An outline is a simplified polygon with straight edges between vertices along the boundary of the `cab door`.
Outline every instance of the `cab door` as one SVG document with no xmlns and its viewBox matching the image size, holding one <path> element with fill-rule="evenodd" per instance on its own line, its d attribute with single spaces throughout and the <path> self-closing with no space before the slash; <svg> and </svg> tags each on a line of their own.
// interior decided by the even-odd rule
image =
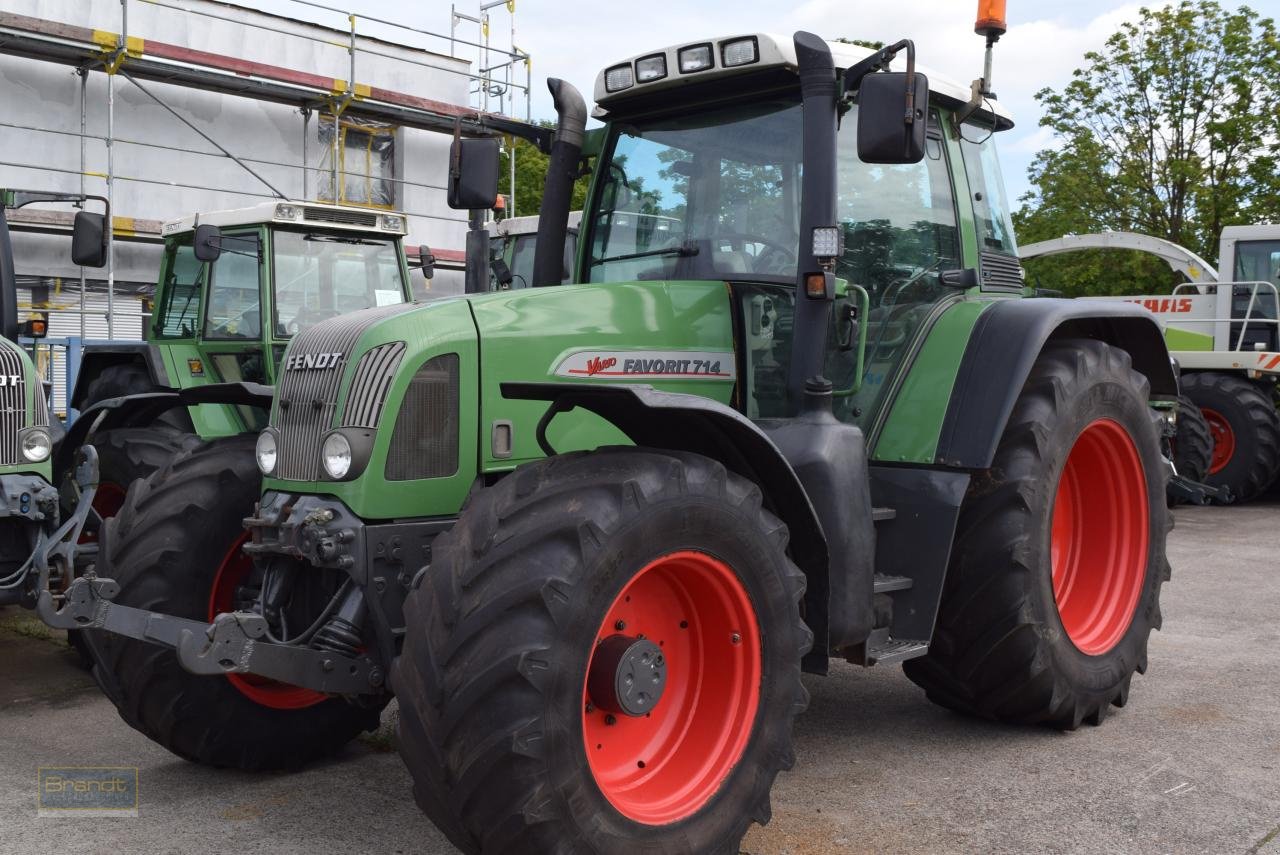
<svg viewBox="0 0 1280 855">
<path fill-rule="evenodd" d="M 207 266 L 205 308 L 202 320 L 200 340 L 205 362 L 212 370 L 217 380 L 224 382 L 251 382 L 268 384 L 274 381 L 274 372 L 267 355 L 264 333 L 264 294 L 266 278 L 265 254 L 262 229 L 244 231 L 224 231 L 221 240 L 221 253 L 216 261 Z M 239 406 L 237 410 L 247 429 L 255 430 L 265 426 L 265 413 L 255 408 Z"/>
</svg>

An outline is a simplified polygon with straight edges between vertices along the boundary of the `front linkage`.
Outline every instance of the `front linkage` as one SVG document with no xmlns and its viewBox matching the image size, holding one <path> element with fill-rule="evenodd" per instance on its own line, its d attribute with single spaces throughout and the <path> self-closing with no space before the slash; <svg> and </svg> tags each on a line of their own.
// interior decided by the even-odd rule
<svg viewBox="0 0 1280 855">
<path fill-rule="evenodd" d="M 387 667 L 397 654 L 404 631 L 403 602 L 417 572 L 430 561 L 430 540 L 453 524 L 453 519 L 367 526 L 337 501 L 268 492 L 254 517 L 244 520 L 253 538 L 244 548 L 264 569 L 263 591 L 252 610 L 223 612 L 208 623 L 112 603 L 120 588 L 115 582 L 90 571 L 70 583 L 59 609 L 48 591 L 41 594 L 38 613 L 49 626 L 70 630 L 100 630 L 174 650 L 183 669 L 197 675 L 252 675 L 331 695 L 379 695 L 386 692 Z M 311 627 L 289 640 L 276 639 L 267 616 L 275 603 L 287 601 L 300 560 L 313 568 L 337 570 L 346 578 Z M 74 518 L 83 520 L 93 496 L 86 491 Z M 361 637 L 374 638 L 374 647 L 365 650 Z M 369 623 L 373 631 L 371 637 L 364 632 Z"/>
</svg>

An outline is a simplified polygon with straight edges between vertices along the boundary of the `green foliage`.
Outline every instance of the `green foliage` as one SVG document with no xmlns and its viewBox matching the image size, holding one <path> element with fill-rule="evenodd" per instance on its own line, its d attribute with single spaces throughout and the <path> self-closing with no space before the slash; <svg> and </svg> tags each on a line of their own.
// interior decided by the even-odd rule
<svg viewBox="0 0 1280 855">
<path fill-rule="evenodd" d="M 517 137 L 514 142 L 515 160 L 515 216 L 535 215 L 540 211 L 549 156 L 542 153 L 533 143 Z M 500 160 L 501 164 L 499 192 L 505 195 L 511 195 L 510 148 L 509 144 L 504 149 Z M 571 199 L 570 210 L 580 210 L 584 204 L 589 178 L 584 177 L 576 181 Z M 554 127 L 554 123 L 542 122 L 543 127 Z M 508 210 L 507 216 L 514 215 Z"/>
<path fill-rule="evenodd" d="M 1223 226 L 1274 220 L 1280 213 L 1280 43 L 1274 22 L 1245 6 L 1229 13 L 1213 0 L 1184 0 L 1164 8 L 1139 10 L 1137 20 L 1123 24 L 1099 52 L 1090 52 L 1062 91 L 1044 89 L 1036 95 L 1045 112 L 1040 124 L 1052 130 L 1056 146 L 1040 152 L 1028 171 L 1034 189 L 1022 197 L 1023 209 L 1014 217 L 1019 240 L 1023 245 L 1068 234 L 1115 230 L 1134 231 L 1169 239 L 1211 259 L 1216 256 L 1218 236 Z M 1073 295 L 1167 292 L 1178 280 L 1163 264 L 1135 253 L 1091 252 L 1034 260 L 1026 264 L 1034 282 Z"/>
</svg>

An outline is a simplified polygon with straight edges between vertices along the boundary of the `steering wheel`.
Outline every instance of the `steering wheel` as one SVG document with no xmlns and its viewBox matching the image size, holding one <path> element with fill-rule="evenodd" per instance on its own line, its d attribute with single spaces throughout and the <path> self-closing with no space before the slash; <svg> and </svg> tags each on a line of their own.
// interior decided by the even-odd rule
<svg viewBox="0 0 1280 855">
<path fill-rule="evenodd" d="M 295 334 L 304 328 L 312 326 L 322 321 L 335 317 L 340 313 L 335 310 L 326 310 L 303 307 L 286 326 L 286 331 L 291 335 Z"/>
<path fill-rule="evenodd" d="M 754 257 L 756 272 L 770 273 L 787 272 L 796 265 L 795 247 L 764 236 L 737 232 L 720 232 L 713 236 L 712 241 L 727 240 L 740 244 L 756 243 L 764 245 L 765 251 Z"/>
</svg>

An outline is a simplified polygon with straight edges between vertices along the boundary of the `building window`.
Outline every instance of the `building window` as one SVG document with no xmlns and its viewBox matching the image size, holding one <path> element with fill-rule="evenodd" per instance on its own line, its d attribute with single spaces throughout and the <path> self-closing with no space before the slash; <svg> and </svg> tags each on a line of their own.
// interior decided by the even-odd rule
<svg viewBox="0 0 1280 855">
<path fill-rule="evenodd" d="M 318 116 L 316 134 L 319 150 L 316 163 L 315 199 L 325 202 L 391 209 L 396 207 L 395 145 L 397 128 L 391 125 L 367 121 L 358 122 L 344 119 L 335 122 L 333 115 Z M 335 176 L 335 153 L 337 166 Z"/>
</svg>

